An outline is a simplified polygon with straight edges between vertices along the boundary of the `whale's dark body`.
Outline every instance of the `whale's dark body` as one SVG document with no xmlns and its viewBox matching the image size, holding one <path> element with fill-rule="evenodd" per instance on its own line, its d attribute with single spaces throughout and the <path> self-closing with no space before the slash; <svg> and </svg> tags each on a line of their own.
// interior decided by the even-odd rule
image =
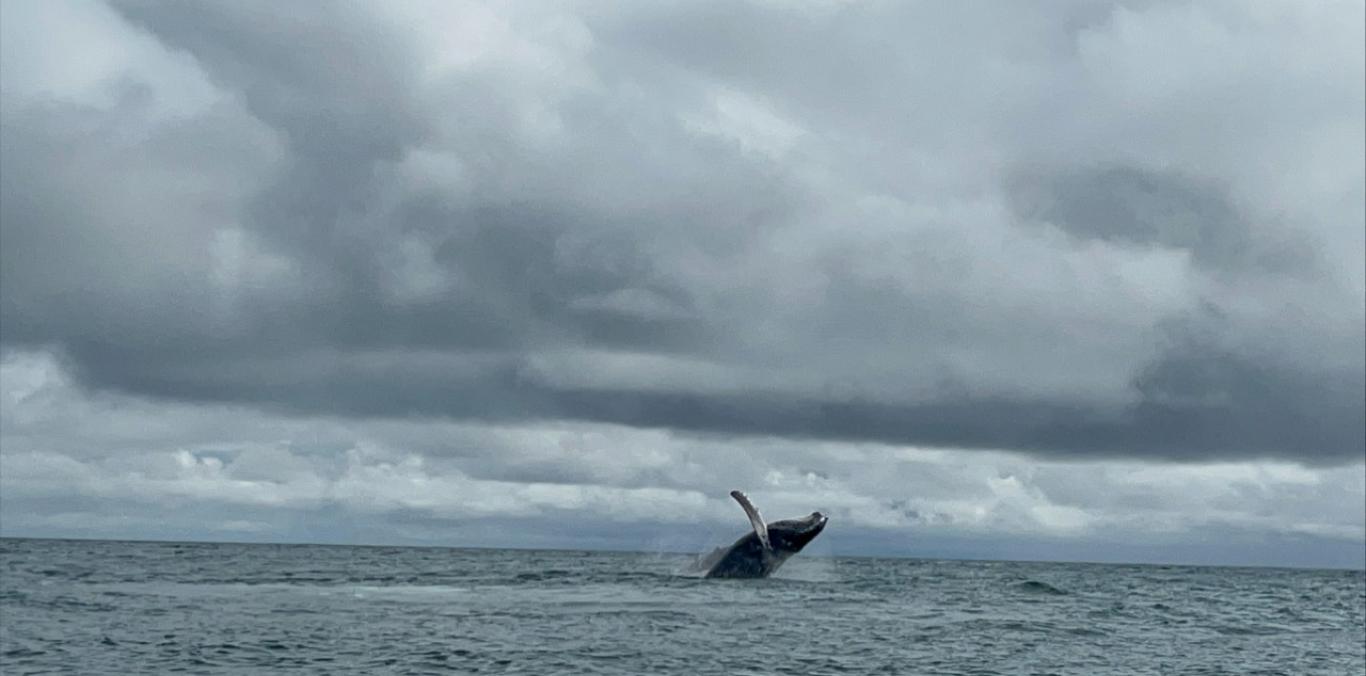
<svg viewBox="0 0 1366 676">
<path fill-rule="evenodd" d="M 750 517 L 754 530 L 741 537 L 729 547 L 717 549 L 699 562 L 699 567 L 706 571 L 705 576 L 709 578 L 761 578 L 772 574 L 789 558 L 799 552 L 823 530 L 828 520 L 821 512 L 814 512 L 806 517 L 778 521 L 766 524 L 742 493 L 734 490 L 731 495 L 740 503 Z M 764 537 L 759 536 L 763 527 Z"/>
</svg>

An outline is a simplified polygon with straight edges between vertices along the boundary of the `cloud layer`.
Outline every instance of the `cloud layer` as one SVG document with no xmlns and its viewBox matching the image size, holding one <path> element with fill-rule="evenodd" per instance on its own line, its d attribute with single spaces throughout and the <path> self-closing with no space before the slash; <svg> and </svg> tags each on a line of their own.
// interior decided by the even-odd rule
<svg viewBox="0 0 1366 676">
<path fill-rule="evenodd" d="M 734 534 L 738 514 L 724 492 L 745 486 L 772 517 L 826 510 L 839 522 L 820 545 L 845 552 L 1361 565 L 1366 489 L 1366 57 L 1362 3 L 1092 2 L 993 4 L 698 2 L 649 4 L 420 2 L 326 4 L 49 1 L 0 3 L 0 503 L 4 533 L 687 549 Z"/>
<path fill-rule="evenodd" d="M 133 0 L 109 4 L 17 3 L 6 5 L 0 218 L 4 239 L 0 338 L 8 347 L 58 349 L 87 385 L 180 401 L 226 402 L 288 412 L 500 422 L 566 420 L 717 433 L 1027 451 L 1040 457 L 1175 459 L 1279 458 L 1323 465 L 1363 457 L 1363 76 L 1360 3 L 1250 7 L 1243 3 L 1064 3 L 1033 7 L 692 3 L 623 7 L 561 3 L 535 10 L 461 3 L 410 4 L 401 9 L 340 5 L 310 14 L 272 3 L 192 4 Z M 59 45 L 34 44 L 32 35 L 58 35 Z"/>
<path fill-rule="evenodd" d="M 822 510 L 838 525 L 817 542 L 819 552 L 981 557 L 1360 566 L 1366 527 L 1366 478 L 1360 466 L 1317 470 L 1283 462 L 1181 464 L 1040 462 L 1018 455 L 830 442 L 703 438 L 600 424 L 508 425 L 414 420 L 368 420 L 268 415 L 247 408 L 154 402 L 112 394 L 88 395 L 49 357 L 19 354 L 0 366 L 0 509 L 4 534 L 501 546 L 601 547 L 695 552 L 737 536 L 747 527 L 743 515 L 724 493 L 727 486 L 745 486 L 770 519 Z"/>
</svg>

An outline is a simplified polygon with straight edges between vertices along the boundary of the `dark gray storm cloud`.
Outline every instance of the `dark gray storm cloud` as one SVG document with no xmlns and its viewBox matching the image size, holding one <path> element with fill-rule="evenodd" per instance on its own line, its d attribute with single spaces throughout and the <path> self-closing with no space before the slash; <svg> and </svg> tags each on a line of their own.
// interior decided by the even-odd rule
<svg viewBox="0 0 1366 676">
<path fill-rule="evenodd" d="M 0 148 L 0 339 L 6 347 L 56 350 L 87 386 L 173 400 L 230 402 L 291 413 L 488 420 L 585 420 L 713 434 L 767 435 L 1025 451 L 1043 456 L 1200 460 L 1274 457 L 1324 465 L 1361 460 L 1366 444 L 1364 361 L 1361 6 L 1352 2 L 1297 12 L 1232 5 L 1060 3 L 1046 5 L 557 5 L 532 13 L 506 6 L 433 7 L 430 15 L 373 6 L 115 1 L 111 15 L 176 69 L 129 59 L 80 97 L 20 82 L 20 46 L 6 53 Z"/>
</svg>

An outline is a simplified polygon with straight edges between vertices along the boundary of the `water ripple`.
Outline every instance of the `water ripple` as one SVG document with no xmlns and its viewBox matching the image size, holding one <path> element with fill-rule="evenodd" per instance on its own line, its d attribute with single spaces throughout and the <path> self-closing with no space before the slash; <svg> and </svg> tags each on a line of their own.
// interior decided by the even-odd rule
<svg viewBox="0 0 1366 676">
<path fill-rule="evenodd" d="M 309 674 L 430 673 L 738 674 L 742 673 L 1095 674 L 1237 673 L 1340 674 L 1366 672 L 1366 575 L 1356 572 L 856 559 L 794 559 L 776 580 L 710 581 L 679 575 L 686 557 L 604 553 L 0 540 L 0 671 L 8 675 L 76 670 L 93 673 L 305 673 Z"/>
</svg>

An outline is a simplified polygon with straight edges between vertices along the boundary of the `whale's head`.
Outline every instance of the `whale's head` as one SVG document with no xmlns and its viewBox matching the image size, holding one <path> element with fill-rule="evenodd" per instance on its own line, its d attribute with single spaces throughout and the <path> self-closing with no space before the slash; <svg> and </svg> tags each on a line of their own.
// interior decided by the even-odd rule
<svg viewBox="0 0 1366 676">
<path fill-rule="evenodd" d="M 789 554 L 794 554 L 800 551 L 817 536 L 822 532 L 828 521 L 828 517 L 819 512 L 814 512 L 806 517 L 782 520 L 767 524 L 768 535 L 774 549 Z"/>
</svg>

